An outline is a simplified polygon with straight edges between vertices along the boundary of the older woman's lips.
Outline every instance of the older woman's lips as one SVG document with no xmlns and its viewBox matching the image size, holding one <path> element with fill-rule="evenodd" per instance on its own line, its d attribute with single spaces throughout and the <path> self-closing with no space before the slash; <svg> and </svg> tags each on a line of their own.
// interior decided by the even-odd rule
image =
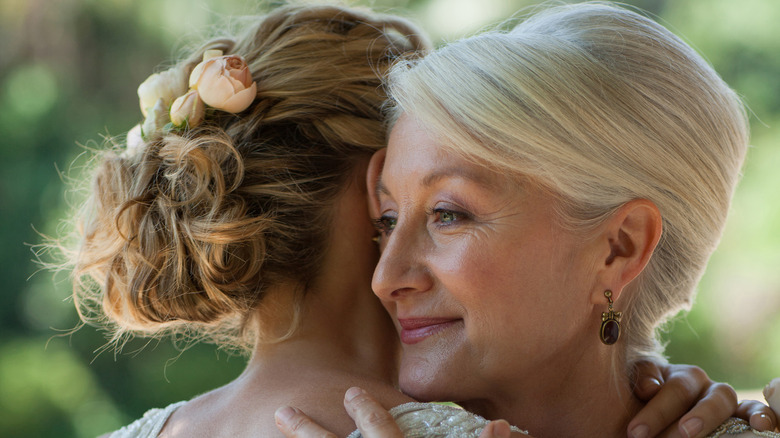
<svg viewBox="0 0 780 438">
<path fill-rule="evenodd" d="M 397 319 L 401 327 L 400 338 L 404 344 L 414 344 L 420 342 L 426 338 L 451 326 L 460 321 L 459 319 L 445 318 L 410 318 L 406 319 Z"/>
</svg>

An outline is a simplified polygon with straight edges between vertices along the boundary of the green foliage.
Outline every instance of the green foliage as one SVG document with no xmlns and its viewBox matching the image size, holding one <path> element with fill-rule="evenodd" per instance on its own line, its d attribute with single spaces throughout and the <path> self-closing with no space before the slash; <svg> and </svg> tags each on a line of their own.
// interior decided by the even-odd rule
<svg viewBox="0 0 780 438">
<path fill-rule="evenodd" d="M 67 211 L 59 169 L 67 169 L 82 150 L 77 145 L 101 140 L 100 134 L 120 135 L 142 120 L 134 89 L 194 33 L 222 16 L 252 12 L 243 1 L 190 0 L 86 0 L 50 3 L 44 9 L 22 0 L 7 0 L 0 4 L 0 113 L 0 276 L 4 279 L 4 299 L 0 313 L 0 432 L 3 436 L 86 437 L 109 431 L 142 414 L 146 409 L 185 399 L 230 381 L 243 368 L 243 359 L 217 352 L 213 346 L 196 346 L 182 353 L 168 341 L 130 341 L 121 354 L 97 353 L 106 341 L 102 333 L 89 326 L 68 334 L 79 323 L 69 296 L 67 273 L 53 279 L 49 272 L 36 272 L 29 245 L 42 242 L 39 233 L 57 235 Z M 670 332 L 668 351 L 673 361 L 699 364 L 714 378 L 745 388 L 757 388 L 780 373 L 780 206 L 776 193 L 780 185 L 780 135 L 775 127 L 780 123 L 780 32 L 780 4 L 774 0 L 731 1 L 727 0 L 640 0 L 628 2 L 649 10 L 708 57 L 718 71 L 744 98 L 752 111 L 753 147 L 723 240 L 701 285 L 699 298 L 691 313 L 677 319 Z M 473 32 L 488 23 L 463 21 L 457 11 L 471 2 L 438 0 L 376 0 L 372 5 L 414 17 L 440 41 Z M 491 0 L 481 4 L 483 20 L 497 21 L 537 1 Z"/>
</svg>

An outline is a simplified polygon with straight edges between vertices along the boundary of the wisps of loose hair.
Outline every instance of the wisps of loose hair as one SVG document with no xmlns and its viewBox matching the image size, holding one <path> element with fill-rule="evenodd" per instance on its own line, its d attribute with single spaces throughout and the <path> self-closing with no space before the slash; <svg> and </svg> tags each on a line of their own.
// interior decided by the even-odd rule
<svg viewBox="0 0 780 438">
<path fill-rule="evenodd" d="M 282 7 L 254 20 L 241 20 L 251 24 L 234 37 L 208 41 L 176 65 L 183 83 L 206 49 L 244 56 L 259 88 L 255 102 L 241 114 L 213 113 L 198 127 L 168 134 L 131 152 L 109 142 L 95 155 L 87 198 L 73 218 L 75 238 L 52 243 L 61 247 L 69 259 L 62 266 L 73 270 L 74 299 L 83 321 L 109 325 L 111 342 L 117 345 L 131 335 L 156 336 L 171 334 L 243 349 L 258 341 L 275 342 L 292 334 L 300 317 L 300 302 L 311 280 L 317 275 L 328 234 L 332 204 L 357 165 L 386 143 L 381 107 L 386 98 L 381 78 L 398 57 L 409 56 L 428 47 L 428 42 L 418 28 L 402 18 L 342 7 L 294 5 Z M 285 326 L 282 332 L 263 328 Z"/>
</svg>

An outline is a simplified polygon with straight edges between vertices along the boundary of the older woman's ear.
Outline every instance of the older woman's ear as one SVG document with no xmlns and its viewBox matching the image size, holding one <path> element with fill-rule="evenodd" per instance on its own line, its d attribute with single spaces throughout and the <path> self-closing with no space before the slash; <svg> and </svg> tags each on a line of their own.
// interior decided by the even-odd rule
<svg viewBox="0 0 780 438">
<path fill-rule="evenodd" d="M 370 161 L 367 172 L 367 183 L 369 202 L 368 200 L 370 217 L 375 218 L 379 217 L 381 213 L 380 209 L 378 193 L 379 187 L 379 182 L 387 151 L 387 147 L 375 152 Z"/>
<path fill-rule="evenodd" d="M 605 288 L 615 291 L 615 300 L 619 297 L 620 292 L 645 269 L 660 239 L 662 232 L 662 217 L 658 208 L 653 202 L 645 199 L 635 199 L 623 205 L 606 221 L 603 233 L 600 238 L 607 248 L 602 254 L 607 254 L 598 264 L 602 274 L 601 278 Z M 603 291 L 594 298 L 599 302 L 603 301 Z"/>
</svg>

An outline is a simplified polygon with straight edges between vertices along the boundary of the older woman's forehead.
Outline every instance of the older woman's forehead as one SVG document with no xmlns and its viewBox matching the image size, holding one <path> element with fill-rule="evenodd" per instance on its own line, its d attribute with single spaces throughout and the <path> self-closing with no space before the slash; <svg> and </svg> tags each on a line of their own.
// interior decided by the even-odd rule
<svg viewBox="0 0 780 438">
<path fill-rule="evenodd" d="M 447 145 L 445 141 L 434 133 L 420 120 L 408 115 L 402 115 L 391 133 L 377 191 L 386 191 L 386 185 L 382 182 L 385 172 L 392 168 L 394 172 L 406 174 L 413 170 L 421 174 L 421 185 L 428 187 L 443 179 L 450 178 L 458 178 L 482 185 L 493 185 L 505 177 L 491 166 L 481 162 L 477 159 L 471 159 L 456 149 Z"/>
</svg>

